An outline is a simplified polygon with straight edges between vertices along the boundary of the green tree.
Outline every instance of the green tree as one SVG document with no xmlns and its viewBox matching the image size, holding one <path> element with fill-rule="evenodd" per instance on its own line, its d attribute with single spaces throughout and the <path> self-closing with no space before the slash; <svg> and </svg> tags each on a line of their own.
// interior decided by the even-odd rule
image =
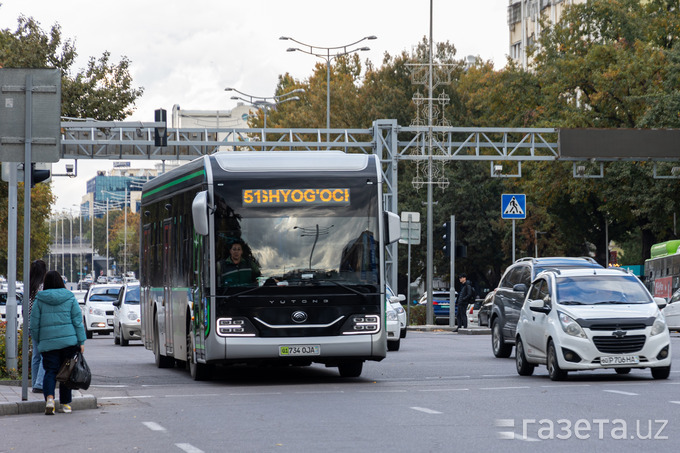
<svg viewBox="0 0 680 453">
<path fill-rule="evenodd" d="M 62 75 L 62 91 L 61 114 L 65 117 L 86 117 L 102 120 L 121 120 L 132 113 L 135 101 L 143 94 L 143 88 L 134 88 L 129 70 L 130 62 L 125 56 L 117 63 L 111 62 L 109 53 L 105 51 L 99 59 L 90 58 L 87 68 L 82 72 L 75 72 L 71 69 L 77 55 L 73 42 L 69 39 L 63 40 L 60 26 L 56 24 L 46 31 L 31 17 L 19 16 L 16 30 L 0 29 L 0 68 L 58 68 Z M 47 256 L 49 246 L 48 217 L 54 198 L 49 185 L 39 184 L 32 190 L 31 237 L 31 259 Z M 6 213 L 0 219 L 0 274 L 6 274 L 7 252 L 7 184 L 0 184 L 0 211 Z M 18 212 L 19 212 L 18 250 L 22 249 L 23 238 L 22 199 L 20 195 Z M 23 266 L 23 255 L 19 253 L 17 265 L 20 279 Z M 20 183 L 19 194 L 24 193 Z"/>
</svg>

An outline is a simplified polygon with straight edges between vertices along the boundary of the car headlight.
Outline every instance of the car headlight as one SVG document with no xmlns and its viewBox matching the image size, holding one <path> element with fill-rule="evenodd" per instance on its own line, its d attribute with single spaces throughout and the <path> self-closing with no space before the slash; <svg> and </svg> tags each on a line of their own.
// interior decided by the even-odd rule
<svg viewBox="0 0 680 453">
<path fill-rule="evenodd" d="M 573 336 L 583 338 L 587 338 L 586 334 L 578 323 L 571 317 L 562 312 L 558 311 L 558 318 L 563 329 L 566 334 Z"/>
<path fill-rule="evenodd" d="M 137 313 L 133 312 L 128 312 L 127 317 L 129 320 L 136 321 L 139 317 Z"/>
<path fill-rule="evenodd" d="M 96 308 L 90 307 L 89 311 L 91 315 L 92 314 L 98 316 L 105 316 L 105 311 L 99 308 Z"/>
<path fill-rule="evenodd" d="M 387 320 L 392 321 L 396 321 L 398 320 L 397 313 L 394 311 L 391 311 L 387 312 Z"/>
<path fill-rule="evenodd" d="M 397 313 L 400 314 L 405 312 L 404 308 L 400 305 L 398 307 L 394 308 Z"/>
<path fill-rule="evenodd" d="M 651 331 L 650 336 L 654 336 L 662 333 L 667 330 L 667 326 L 665 320 L 665 318 L 662 313 L 660 313 L 655 320 L 652 327 Z"/>
</svg>

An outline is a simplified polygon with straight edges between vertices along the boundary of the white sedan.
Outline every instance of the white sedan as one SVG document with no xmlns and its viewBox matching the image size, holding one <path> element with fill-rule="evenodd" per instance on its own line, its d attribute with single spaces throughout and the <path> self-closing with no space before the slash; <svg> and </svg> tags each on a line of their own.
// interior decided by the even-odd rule
<svg viewBox="0 0 680 453">
<path fill-rule="evenodd" d="M 667 305 L 662 311 L 665 317 L 668 328 L 671 331 L 680 331 L 680 290 L 677 290 L 673 295 Z"/>
</svg>

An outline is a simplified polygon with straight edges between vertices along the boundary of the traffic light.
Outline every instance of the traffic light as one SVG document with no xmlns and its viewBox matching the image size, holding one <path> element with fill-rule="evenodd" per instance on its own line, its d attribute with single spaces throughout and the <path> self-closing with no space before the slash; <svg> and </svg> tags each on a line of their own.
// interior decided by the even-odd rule
<svg viewBox="0 0 680 453">
<path fill-rule="evenodd" d="M 165 109 L 156 109 L 155 112 L 155 122 L 161 122 L 165 124 L 161 127 L 154 127 L 154 145 L 160 147 L 167 147 L 167 113 Z"/>
<path fill-rule="evenodd" d="M 442 248 L 443 252 L 444 252 L 445 256 L 450 257 L 451 251 L 452 250 L 451 243 L 452 234 L 451 230 L 451 226 L 450 222 L 442 224 L 444 231 L 443 236 L 444 244 Z"/>
<path fill-rule="evenodd" d="M 50 178 L 50 174 L 51 174 L 50 170 L 40 169 L 35 169 L 35 163 L 31 163 L 31 189 L 37 184 L 42 182 Z"/>
</svg>

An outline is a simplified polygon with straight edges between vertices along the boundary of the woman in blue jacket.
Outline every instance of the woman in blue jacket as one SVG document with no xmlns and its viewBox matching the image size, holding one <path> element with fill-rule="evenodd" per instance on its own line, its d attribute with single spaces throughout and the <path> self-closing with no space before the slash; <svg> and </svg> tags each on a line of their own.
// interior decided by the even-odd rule
<svg viewBox="0 0 680 453">
<path fill-rule="evenodd" d="M 85 332 L 82 322 L 82 313 L 78 303 L 72 292 L 66 289 L 61 275 L 56 271 L 49 271 L 45 276 L 43 290 L 38 293 L 31 312 L 30 323 L 30 330 L 42 356 L 45 373 L 43 384 L 43 392 L 46 402 L 45 414 L 52 416 L 55 412 L 55 403 L 54 398 L 56 383 L 56 375 L 63 362 L 67 359 L 73 357 L 78 350 L 84 353 Z M 60 402 L 64 413 L 71 413 L 72 390 L 61 384 L 59 390 Z"/>
</svg>

